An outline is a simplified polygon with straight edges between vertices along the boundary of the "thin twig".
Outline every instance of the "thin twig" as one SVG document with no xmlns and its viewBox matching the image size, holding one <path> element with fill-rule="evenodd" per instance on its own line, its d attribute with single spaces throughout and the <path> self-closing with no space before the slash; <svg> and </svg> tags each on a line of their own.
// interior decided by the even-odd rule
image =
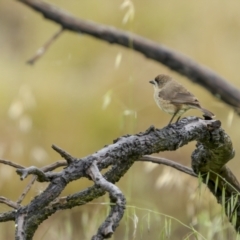
<svg viewBox="0 0 240 240">
<path fill-rule="evenodd" d="M 69 164 L 73 162 L 74 161 L 74 157 L 73 157 L 68 153 L 64 150 L 57 146 L 53 144 L 52 147 L 55 151 L 59 153 L 67 162 Z"/>
<path fill-rule="evenodd" d="M 37 178 L 36 176 L 33 176 L 29 183 L 28 184 L 25 188 L 20 196 L 17 201 L 17 204 L 21 204 L 21 203 L 27 194 L 30 190 L 34 183 Z"/>
<path fill-rule="evenodd" d="M 43 56 L 48 49 L 57 38 L 61 35 L 64 30 L 62 27 L 45 43 L 41 48 L 39 48 L 33 57 L 27 61 L 28 64 L 33 65 L 39 58 Z"/>
<path fill-rule="evenodd" d="M 9 206 L 10 207 L 15 208 L 13 209 L 18 209 L 20 205 L 19 204 L 12 201 L 4 197 L 0 196 L 0 203 L 3 203 Z"/>
<path fill-rule="evenodd" d="M 21 165 L 14 163 L 8 160 L 0 159 L 0 163 L 10 166 L 14 167 L 15 168 L 24 169 L 25 167 Z"/>
<path fill-rule="evenodd" d="M 47 172 L 52 171 L 59 167 L 62 167 L 67 166 L 67 162 L 65 160 L 61 160 L 59 161 L 58 161 L 49 165 L 42 167 L 41 169 L 43 172 Z"/>
<path fill-rule="evenodd" d="M 178 163 L 168 159 L 164 158 L 154 157 L 145 155 L 137 160 L 138 161 L 158 163 L 156 164 L 162 164 L 168 166 L 169 166 L 178 170 L 192 176 L 197 177 L 197 176 L 193 171 L 191 168 L 184 166 Z"/>
</svg>

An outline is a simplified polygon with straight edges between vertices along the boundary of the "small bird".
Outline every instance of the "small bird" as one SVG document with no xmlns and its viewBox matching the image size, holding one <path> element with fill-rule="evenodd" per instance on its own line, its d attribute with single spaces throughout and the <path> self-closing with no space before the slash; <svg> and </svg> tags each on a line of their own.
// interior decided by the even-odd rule
<svg viewBox="0 0 240 240">
<path fill-rule="evenodd" d="M 154 97 L 155 101 L 160 109 L 169 114 L 173 115 L 168 125 L 171 124 L 175 116 L 178 116 L 177 123 L 183 114 L 190 109 L 198 109 L 202 111 L 205 119 L 211 119 L 216 116 L 211 112 L 201 106 L 197 98 L 184 87 L 169 76 L 164 74 L 160 74 L 153 80 L 149 81 L 154 87 Z"/>
</svg>

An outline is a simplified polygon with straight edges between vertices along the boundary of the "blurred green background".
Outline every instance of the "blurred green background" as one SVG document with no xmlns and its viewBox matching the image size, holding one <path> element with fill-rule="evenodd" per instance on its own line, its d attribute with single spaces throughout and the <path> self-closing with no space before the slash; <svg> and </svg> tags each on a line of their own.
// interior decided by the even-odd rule
<svg viewBox="0 0 240 240">
<path fill-rule="evenodd" d="M 160 73 L 166 73 L 176 78 L 198 97 L 203 106 L 214 112 L 231 138 L 236 149 L 236 156 L 228 165 L 237 177 L 240 178 L 238 144 L 240 137 L 239 125 L 240 119 L 230 108 L 212 96 L 206 90 L 160 64 L 126 48 L 100 41 L 91 37 L 66 31 L 60 37 L 34 66 L 27 65 L 26 61 L 59 29 L 58 25 L 46 19 L 26 6 L 16 1 L 0 0 L 0 71 L 1 75 L 0 99 L 0 157 L 27 166 L 35 165 L 41 167 L 61 159 L 50 147 L 54 143 L 79 158 L 93 153 L 123 134 L 132 134 L 144 131 L 151 125 L 161 128 L 168 123 L 170 116 L 160 111 L 153 100 L 153 90 L 148 81 Z M 217 72 L 239 88 L 240 36 L 240 1 L 198 1 L 184 0 L 112 1 L 108 0 L 94 1 L 59 0 L 50 2 L 70 12 L 78 17 L 91 20 L 135 33 L 158 42 L 187 55 Z M 117 185 L 121 188 L 127 199 L 127 206 L 125 215 L 112 239 L 195 239 L 191 225 L 198 233 L 198 239 L 236 239 L 233 228 L 222 215 L 220 206 L 204 186 L 199 187 L 198 180 L 167 167 L 139 162 L 133 166 Z M 53 215 L 40 226 L 33 239 L 90 239 L 106 216 L 108 209 L 108 197 L 105 196 L 89 204 Z M 12 167 L 0 165 L 0 195 L 16 201 L 31 177 L 21 182 Z M 158 155 L 189 166 L 191 161 L 190 157 L 195 145 L 194 142 L 174 152 L 165 152 Z M 62 196 L 76 192 L 92 185 L 90 181 L 82 179 L 68 185 Z M 0 223 L 0 239 L 14 239 L 14 222 Z M 45 189 L 46 184 L 36 183 L 24 201 L 25 205 L 35 196 Z M 193 115 L 201 116 L 200 112 L 191 109 L 185 116 Z M 0 204 L 0 213 L 11 209 Z"/>
</svg>

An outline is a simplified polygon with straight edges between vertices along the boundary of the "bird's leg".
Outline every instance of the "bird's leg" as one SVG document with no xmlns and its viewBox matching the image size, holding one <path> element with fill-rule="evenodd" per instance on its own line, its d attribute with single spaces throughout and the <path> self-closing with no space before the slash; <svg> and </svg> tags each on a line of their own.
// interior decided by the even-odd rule
<svg viewBox="0 0 240 240">
<path fill-rule="evenodd" d="M 179 116 L 176 122 L 176 123 L 180 120 L 181 116 Z"/>
<path fill-rule="evenodd" d="M 180 110 L 177 110 L 172 117 L 169 123 L 168 122 L 168 126 L 171 124 L 174 118 L 177 114 L 179 111 Z M 178 121 L 180 117 L 179 117 L 177 121 Z"/>
</svg>

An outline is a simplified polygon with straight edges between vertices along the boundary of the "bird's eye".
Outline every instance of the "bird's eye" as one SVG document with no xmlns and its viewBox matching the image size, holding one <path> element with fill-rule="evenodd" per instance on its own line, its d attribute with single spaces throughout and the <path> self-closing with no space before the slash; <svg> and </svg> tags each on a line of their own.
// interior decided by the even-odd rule
<svg viewBox="0 0 240 240">
<path fill-rule="evenodd" d="M 159 87 L 163 85 L 163 81 L 160 79 L 156 78 L 155 81 L 156 83 Z"/>
</svg>

